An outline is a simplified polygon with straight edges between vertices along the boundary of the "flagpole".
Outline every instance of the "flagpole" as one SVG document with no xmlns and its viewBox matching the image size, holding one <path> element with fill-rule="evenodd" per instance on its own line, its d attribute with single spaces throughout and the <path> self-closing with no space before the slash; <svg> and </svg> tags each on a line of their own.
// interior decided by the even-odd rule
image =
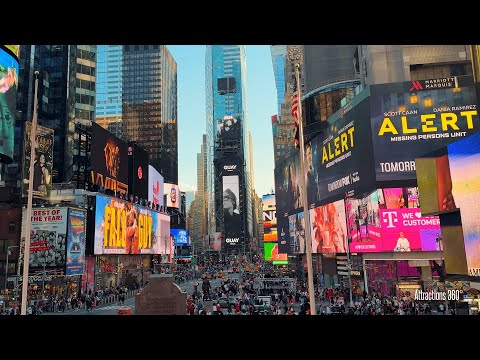
<svg viewBox="0 0 480 360">
<path fill-rule="evenodd" d="M 300 159 L 300 167 L 302 191 L 302 198 L 304 211 L 306 246 L 307 263 L 308 281 L 308 287 L 310 307 L 310 315 L 316 315 L 315 297 L 315 293 L 313 279 L 312 252 L 312 244 L 310 232 L 310 219 L 308 208 L 306 188 L 306 177 L 304 155 L 305 157 L 302 117 L 301 94 L 301 89 L 299 72 L 301 57 L 301 50 L 295 47 L 289 51 L 288 55 L 290 61 L 295 61 L 295 72 L 298 95 L 298 123 L 299 137 Z"/>
<path fill-rule="evenodd" d="M 25 244 L 23 260 L 23 275 L 21 303 L 21 315 L 26 315 L 28 292 L 29 257 L 30 249 L 30 235 L 33 195 L 33 184 L 34 166 L 37 126 L 37 113 L 38 101 L 37 97 L 38 91 L 38 78 L 39 72 L 35 70 L 35 83 L 34 104 L 33 115 L 30 138 L 31 145 L 30 150 L 29 178 L 28 191 L 26 217 Z M 45 277 L 45 272 L 42 276 Z"/>
</svg>

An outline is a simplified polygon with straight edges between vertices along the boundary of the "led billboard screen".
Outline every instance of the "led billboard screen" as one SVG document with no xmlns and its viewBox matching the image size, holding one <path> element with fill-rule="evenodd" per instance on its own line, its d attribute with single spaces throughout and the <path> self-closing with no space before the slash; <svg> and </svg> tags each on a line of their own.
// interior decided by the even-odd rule
<svg viewBox="0 0 480 360">
<path fill-rule="evenodd" d="M 173 238 L 173 242 L 174 246 L 188 245 L 189 243 L 189 231 L 184 229 L 171 229 L 170 232 Z"/>
<path fill-rule="evenodd" d="M 238 245 L 243 243 L 242 234 L 242 224 L 241 207 L 239 195 L 239 175 L 233 175 L 231 176 L 222 176 L 223 188 L 223 235 L 225 246 L 231 246 Z"/>
<path fill-rule="evenodd" d="M 137 196 L 142 199 L 147 199 L 148 195 L 149 187 L 148 189 L 149 181 L 149 156 L 147 151 L 135 143 L 130 143 L 128 146 L 129 184 L 129 192 L 135 196 Z"/>
<path fill-rule="evenodd" d="M 91 182 L 106 189 L 126 194 L 129 194 L 128 181 L 128 147 L 126 143 L 111 133 L 95 123 L 92 123 L 91 168 Z"/>
<path fill-rule="evenodd" d="M 170 217 L 166 215 L 132 203 L 107 196 L 101 195 L 96 195 L 95 224 L 94 253 L 98 255 L 103 254 L 169 254 L 171 248 L 163 246 L 166 240 L 170 239 Z"/>
<path fill-rule="evenodd" d="M 370 101 L 371 111 L 371 126 L 376 176 L 378 181 L 401 180 L 416 179 L 415 166 L 415 158 L 443 147 L 457 140 L 478 132 L 480 127 L 477 109 L 477 101 L 475 88 L 470 86 L 446 88 L 441 88 L 417 89 L 413 87 L 407 92 L 394 92 L 398 88 L 393 84 L 389 86 L 378 85 L 379 91 L 375 90 L 378 86 L 372 86 Z"/>
<path fill-rule="evenodd" d="M 222 141 L 233 140 L 239 140 L 241 135 L 241 120 L 240 116 L 225 115 L 223 118 L 217 119 L 217 138 Z"/>
<path fill-rule="evenodd" d="M 14 131 L 16 111 L 16 104 L 18 84 L 18 77 L 19 69 L 18 60 L 0 47 L 0 122 L 2 125 L 0 128 L 0 162 L 7 163 L 7 164 L 13 162 L 14 140 Z"/>
<path fill-rule="evenodd" d="M 180 191 L 178 185 L 174 184 L 166 183 L 164 183 L 164 192 L 166 196 L 166 206 L 169 207 L 173 207 L 179 209 L 181 200 L 180 195 Z"/>
<path fill-rule="evenodd" d="M 156 205 L 163 206 L 164 204 L 164 178 L 153 166 L 149 165 L 148 168 L 149 175 L 148 176 L 148 199 L 151 203 Z"/>
<path fill-rule="evenodd" d="M 68 231 L 67 244 L 66 267 L 66 275 L 82 275 L 84 271 L 85 257 L 85 242 L 86 220 L 86 213 L 84 210 L 74 209 L 69 209 L 68 214 L 68 220 L 67 227 Z"/>
<path fill-rule="evenodd" d="M 54 140 L 54 130 L 49 128 L 37 125 L 35 143 L 36 141 L 33 175 L 33 197 L 36 198 L 47 199 L 50 195 L 52 184 L 53 152 Z M 23 174 L 22 189 L 22 196 L 27 198 L 28 194 L 30 169 L 31 139 L 31 133 L 32 123 L 27 121 L 25 125 Z"/>
<path fill-rule="evenodd" d="M 345 205 L 344 200 L 340 200 L 333 203 L 330 203 L 323 206 L 319 206 L 310 210 L 311 226 L 312 248 L 312 253 L 321 253 L 328 254 L 345 253 L 347 248 L 347 233 L 346 224 Z"/>
<path fill-rule="evenodd" d="M 262 195 L 263 211 L 263 215 L 264 237 L 264 242 L 277 242 L 277 222 L 276 213 L 275 194 Z"/>
</svg>

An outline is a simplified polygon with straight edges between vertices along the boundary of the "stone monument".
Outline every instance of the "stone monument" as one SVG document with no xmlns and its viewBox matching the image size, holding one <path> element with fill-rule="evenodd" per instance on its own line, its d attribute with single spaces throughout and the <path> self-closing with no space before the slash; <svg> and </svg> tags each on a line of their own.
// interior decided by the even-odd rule
<svg viewBox="0 0 480 360">
<path fill-rule="evenodd" d="M 135 296 L 135 315 L 187 315 L 187 293 L 182 291 L 180 287 L 177 284 L 173 283 L 174 277 L 172 274 L 154 274 L 150 275 L 148 284 Z"/>
</svg>

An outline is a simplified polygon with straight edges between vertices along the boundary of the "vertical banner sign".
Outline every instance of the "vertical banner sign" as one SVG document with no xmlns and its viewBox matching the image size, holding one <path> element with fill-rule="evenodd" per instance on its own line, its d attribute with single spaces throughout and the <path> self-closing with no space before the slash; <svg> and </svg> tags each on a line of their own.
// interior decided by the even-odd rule
<svg viewBox="0 0 480 360">
<path fill-rule="evenodd" d="M 69 209 L 68 220 L 68 235 L 67 248 L 66 271 L 66 275 L 82 275 L 84 270 L 85 248 L 85 237 L 86 215 L 86 211 L 75 209 Z"/>
<path fill-rule="evenodd" d="M 242 225 L 239 192 L 239 178 L 237 174 L 233 176 L 222 176 L 223 184 L 223 209 L 224 231 L 225 246 L 229 247 L 230 246 L 239 245 L 243 243 L 241 236 L 242 236 Z"/>
</svg>

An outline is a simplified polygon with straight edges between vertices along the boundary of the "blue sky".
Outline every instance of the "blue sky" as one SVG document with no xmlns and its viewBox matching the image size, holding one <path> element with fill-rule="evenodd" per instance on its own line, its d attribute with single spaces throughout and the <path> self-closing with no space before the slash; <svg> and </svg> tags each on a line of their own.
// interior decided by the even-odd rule
<svg viewBox="0 0 480 360">
<path fill-rule="evenodd" d="M 206 131 L 205 108 L 205 45 L 166 45 L 177 63 L 178 81 L 178 138 L 179 184 L 181 191 L 187 191 L 196 190 L 197 179 L 196 172 L 196 154 L 200 152 L 202 136 Z M 254 179 L 255 190 L 259 196 L 269 193 L 274 186 L 274 166 L 273 143 L 271 124 L 271 116 L 276 114 L 276 91 L 269 45 L 247 45 L 246 49 L 247 63 L 247 114 L 253 145 Z"/>
</svg>

